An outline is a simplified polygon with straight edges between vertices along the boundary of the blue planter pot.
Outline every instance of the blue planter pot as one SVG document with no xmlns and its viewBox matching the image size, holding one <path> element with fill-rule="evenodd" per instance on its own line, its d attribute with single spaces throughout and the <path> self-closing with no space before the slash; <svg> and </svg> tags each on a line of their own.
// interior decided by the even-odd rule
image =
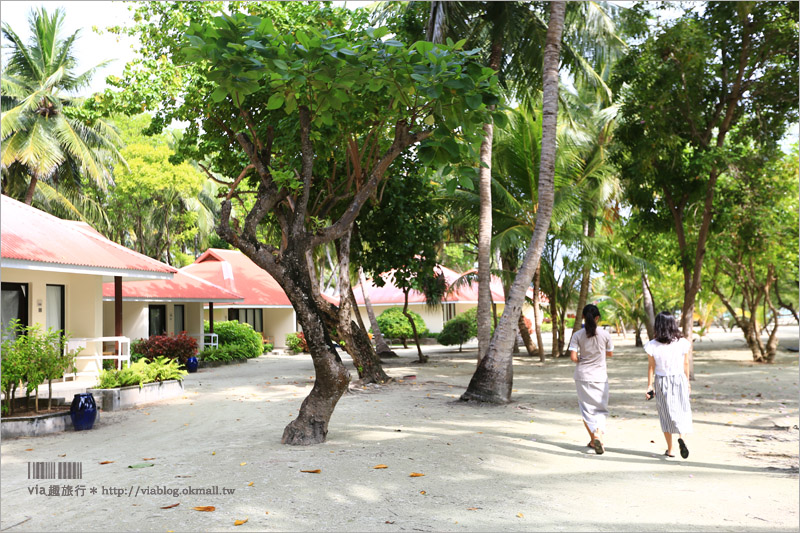
<svg viewBox="0 0 800 533">
<path fill-rule="evenodd" d="M 73 426 L 76 431 L 93 429 L 92 428 L 97 416 L 97 409 L 95 401 L 91 393 L 81 393 L 75 394 L 71 405 L 70 414 Z"/>
<path fill-rule="evenodd" d="M 198 361 L 197 357 L 193 356 L 192 356 L 187 359 L 186 365 L 185 363 L 186 368 L 189 373 L 193 373 L 197 372 L 198 366 Z"/>
</svg>

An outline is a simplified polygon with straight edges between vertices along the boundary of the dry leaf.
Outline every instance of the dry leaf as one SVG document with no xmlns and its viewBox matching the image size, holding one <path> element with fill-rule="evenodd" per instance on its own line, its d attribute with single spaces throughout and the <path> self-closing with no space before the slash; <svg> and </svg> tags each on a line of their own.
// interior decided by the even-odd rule
<svg viewBox="0 0 800 533">
<path fill-rule="evenodd" d="M 168 509 L 176 507 L 180 505 L 180 503 L 179 502 L 166 506 L 160 508 L 163 509 Z"/>
<path fill-rule="evenodd" d="M 253 486 L 254 482 L 249 482 L 247 486 Z"/>
<path fill-rule="evenodd" d="M 410 475 L 410 477 L 421 477 L 425 475 L 426 474 L 421 473 L 413 472 Z"/>
<path fill-rule="evenodd" d="M 524 517 L 523 513 L 517 513 L 517 515 L 515 515 L 519 518 L 523 518 Z"/>
<path fill-rule="evenodd" d="M 422 495 L 425 495 L 426 493 L 426 491 L 420 491 L 421 496 Z"/>
<path fill-rule="evenodd" d="M 215 455 L 216 453 L 214 450 L 211 455 Z"/>
<path fill-rule="evenodd" d="M 144 458 L 141 460 L 148 461 L 154 460 L 157 458 L 153 457 L 150 457 L 152 458 Z"/>
<path fill-rule="evenodd" d="M 58 455 L 58 457 L 66 457 L 67 454 L 60 454 L 62 455 Z"/>
<path fill-rule="evenodd" d="M 215 511 L 216 508 L 213 506 L 197 506 L 192 508 L 194 509 L 192 510 L 207 512 L 211 512 Z"/>
<path fill-rule="evenodd" d="M 242 462 L 241 461 L 240 466 L 243 466 L 247 464 L 246 462 Z"/>
<path fill-rule="evenodd" d="M 235 526 L 239 526 L 244 524 L 248 522 L 248 518 L 246 518 L 242 520 L 235 520 L 234 524 Z"/>
<path fill-rule="evenodd" d="M 374 465 L 373 469 L 384 469 L 388 468 L 388 466 L 384 464 L 380 464 L 375 466 Z"/>
<path fill-rule="evenodd" d="M 266 513 L 268 516 L 269 512 L 270 511 L 265 511 L 265 515 Z"/>
<path fill-rule="evenodd" d="M 114 463 L 114 461 L 103 461 L 99 463 L 101 465 Z"/>
<path fill-rule="evenodd" d="M 312 473 L 317 474 L 321 473 L 321 470 L 319 469 L 315 469 L 313 470 L 301 470 L 301 472 L 306 473 Z"/>
<path fill-rule="evenodd" d="M 34 451 L 34 449 L 32 448 L 27 448 L 29 449 L 25 449 L 25 451 Z"/>
</svg>

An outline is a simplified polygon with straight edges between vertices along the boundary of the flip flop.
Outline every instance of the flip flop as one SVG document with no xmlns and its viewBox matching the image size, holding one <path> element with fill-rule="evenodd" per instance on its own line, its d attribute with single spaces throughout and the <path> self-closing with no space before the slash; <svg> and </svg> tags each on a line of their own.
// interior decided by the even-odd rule
<svg viewBox="0 0 800 533">
<path fill-rule="evenodd" d="M 586 446 L 590 448 L 593 448 L 594 446 L 594 440 L 593 440 L 586 445 Z"/>
<path fill-rule="evenodd" d="M 684 459 L 688 458 L 689 454 L 689 452 L 688 448 L 684 442 L 683 439 L 679 438 L 678 442 L 680 449 L 680 454 L 683 459 Z"/>
<path fill-rule="evenodd" d="M 668 453 L 668 451 L 665 451 L 663 455 L 667 457 L 674 458 L 675 456 L 671 454 Z"/>
<path fill-rule="evenodd" d="M 593 442 L 593 446 L 595 451 L 597 455 L 602 455 L 604 452 L 604 448 L 602 443 L 600 439 L 596 438 L 595 438 Z"/>
</svg>

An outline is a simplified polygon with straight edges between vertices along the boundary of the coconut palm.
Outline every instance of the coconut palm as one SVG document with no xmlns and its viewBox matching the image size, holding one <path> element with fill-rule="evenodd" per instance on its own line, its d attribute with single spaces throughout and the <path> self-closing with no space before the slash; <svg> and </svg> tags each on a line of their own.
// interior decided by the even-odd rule
<svg viewBox="0 0 800 533">
<path fill-rule="evenodd" d="M 118 150 L 120 139 L 112 126 L 102 119 L 90 118 L 80 108 L 82 101 L 73 93 L 87 86 L 94 72 L 105 63 L 79 74 L 75 73 L 77 61 L 73 51 L 79 31 L 61 39 L 64 20 L 64 9 L 57 9 L 52 15 L 42 8 L 30 11 L 29 19 L 32 37 L 27 45 L 7 23 L 2 26 L 3 37 L 10 43 L 9 61 L 2 77 L 2 149 L 0 156 L 3 190 L 7 194 L 23 198 L 26 204 L 31 204 L 39 181 L 46 181 L 56 189 L 60 186 L 72 191 L 80 190 L 86 178 L 102 189 L 110 182 L 113 164 L 125 162 Z"/>
</svg>

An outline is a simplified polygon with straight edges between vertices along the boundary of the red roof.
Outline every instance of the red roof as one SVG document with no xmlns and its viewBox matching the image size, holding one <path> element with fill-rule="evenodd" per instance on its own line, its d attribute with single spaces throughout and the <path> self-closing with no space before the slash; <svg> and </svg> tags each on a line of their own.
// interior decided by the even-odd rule
<svg viewBox="0 0 800 533">
<path fill-rule="evenodd" d="M 107 239 L 88 226 L 63 220 L 3 195 L 0 212 L 1 240 L 1 255 L 4 267 L 33 267 L 45 270 L 63 270 L 80 271 L 102 275 L 117 275 L 131 277 L 169 278 L 177 269 L 136 252 Z"/>
<path fill-rule="evenodd" d="M 283 290 L 274 278 L 251 260 L 239 250 L 216 249 L 212 248 L 203 253 L 193 264 L 189 265 L 182 270 L 242 296 L 244 300 L 236 303 L 237 306 L 250 307 L 291 307 L 291 303 Z"/>
<path fill-rule="evenodd" d="M 444 275 L 448 287 L 457 287 L 447 293 L 443 302 L 448 303 L 478 303 L 478 283 L 474 280 L 467 284 L 459 283 L 459 278 L 467 274 L 473 274 L 474 270 L 461 274 L 441 265 L 437 265 L 436 269 Z M 375 305 L 404 305 L 404 293 L 391 282 L 387 274 L 381 274 L 386 284 L 382 287 L 377 287 L 371 280 L 367 280 L 367 287 L 371 303 Z M 504 289 L 501 280 L 496 276 L 492 276 L 490 285 L 492 301 L 498 304 L 505 303 Z M 425 303 L 425 298 L 423 294 L 412 289 L 409 293 L 409 303 Z M 353 290 L 358 305 L 364 305 L 363 293 L 359 283 Z M 533 294 L 532 289 L 528 289 L 527 297 L 532 298 Z"/>
<path fill-rule="evenodd" d="M 228 302 L 242 300 L 241 296 L 191 274 L 182 269 L 177 272 L 171 280 L 147 280 L 124 282 L 122 286 L 122 292 L 123 300 L 136 301 L 189 301 L 212 302 Z M 103 283 L 103 297 L 107 300 L 113 300 L 115 293 L 114 283 Z"/>
</svg>

